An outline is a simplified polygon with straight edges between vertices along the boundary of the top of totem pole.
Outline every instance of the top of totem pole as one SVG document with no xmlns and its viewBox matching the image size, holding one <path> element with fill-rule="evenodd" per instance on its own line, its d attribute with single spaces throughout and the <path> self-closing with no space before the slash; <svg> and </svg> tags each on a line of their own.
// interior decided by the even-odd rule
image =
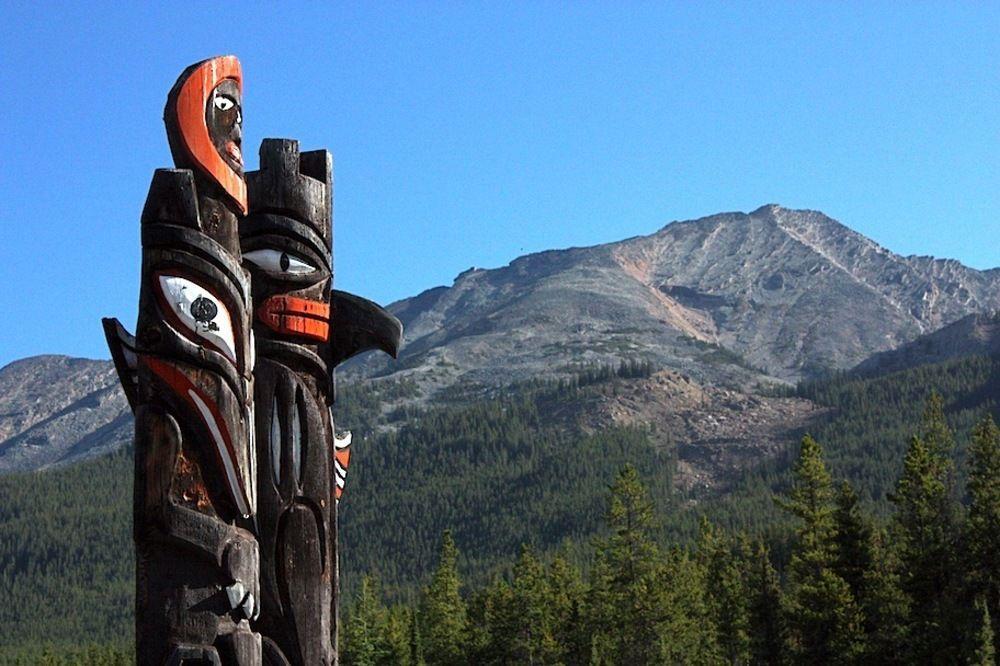
<svg viewBox="0 0 1000 666">
<path fill-rule="evenodd" d="M 197 177 L 205 178 L 221 190 L 242 215 L 247 212 L 247 193 L 243 170 L 242 143 L 242 72 L 240 62 L 235 56 L 228 55 L 211 58 L 191 65 L 181 74 L 168 95 L 164 116 L 170 148 L 177 168 L 193 169 Z"/>
<path fill-rule="evenodd" d="M 246 174 L 247 184 L 250 193 L 250 212 L 289 215 L 309 225 L 321 236 L 328 248 L 332 245 L 332 204 L 333 170 L 332 155 L 326 150 L 300 152 L 298 140 L 268 138 L 263 140 L 259 152 L 261 169 Z"/>
</svg>

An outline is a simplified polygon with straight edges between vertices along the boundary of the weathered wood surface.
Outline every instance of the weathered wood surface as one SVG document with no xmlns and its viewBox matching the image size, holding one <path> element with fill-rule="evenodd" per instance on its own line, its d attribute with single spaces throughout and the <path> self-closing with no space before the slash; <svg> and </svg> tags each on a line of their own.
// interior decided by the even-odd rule
<svg viewBox="0 0 1000 666">
<path fill-rule="evenodd" d="M 139 312 L 135 340 L 114 321 L 104 323 L 113 357 L 136 413 L 134 527 L 137 561 L 136 604 L 136 653 L 139 664 L 261 664 L 261 642 L 250 624 L 259 611 L 259 554 L 252 521 L 256 508 L 256 448 L 252 445 L 253 393 L 249 281 L 239 255 L 238 220 L 246 205 L 241 152 L 241 76 L 237 59 L 230 56 L 201 62 L 185 70 L 169 95 L 164 116 L 176 168 L 155 172 L 142 216 L 142 262 Z"/>
<path fill-rule="evenodd" d="M 236 58 L 227 55 L 191 65 L 171 89 L 163 118 L 176 168 L 156 170 L 141 218 L 142 260 L 139 312 L 135 338 L 115 319 L 104 319 L 105 334 L 127 397 L 136 415 L 134 533 L 137 560 L 136 609 L 137 660 L 141 664 L 336 664 L 338 592 L 337 508 L 349 459 L 349 436 L 336 438 L 332 415 L 335 365 L 364 350 L 379 349 L 396 356 L 402 332 L 400 322 L 370 301 L 332 289 L 332 159 L 326 150 L 299 153 L 297 141 L 266 140 L 261 148 L 261 170 L 243 177 L 241 71 Z"/>
<path fill-rule="evenodd" d="M 358 320 L 365 330 L 354 330 L 354 321 L 337 315 L 336 298 L 331 306 L 332 264 L 332 159 L 326 150 L 300 153 L 297 141 L 266 139 L 260 149 L 261 170 L 247 174 L 250 212 L 241 229 L 243 258 L 252 275 L 255 341 L 258 359 L 255 372 L 261 571 L 262 613 L 257 625 L 263 636 L 265 664 L 336 664 L 338 582 L 337 531 L 337 498 L 339 494 L 335 433 L 330 410 L 334 396 L 333 369 L 338 362 L 365 349 L 379 347 L 395 355 L 401 330 L 399 322 L 372 303 L 352 297 L 367 306 L 368 318 Z"/>
</svg>

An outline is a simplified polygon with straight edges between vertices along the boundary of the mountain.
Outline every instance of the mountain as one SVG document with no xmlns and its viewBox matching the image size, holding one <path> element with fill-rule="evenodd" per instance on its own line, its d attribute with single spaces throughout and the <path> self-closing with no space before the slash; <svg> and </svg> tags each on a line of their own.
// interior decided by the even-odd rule
<svg viewBox="0 0 1000 666">
<path fill-rule="evenodd" d="M 505 267 L 491 270 L 471 269 L 459 275 L 451 287 L 439 287 L 389 306 L 405 325 L 406 341 L 398 363 L 369 355 L 353 368 L 364 374 L 408 377 L 430 393 L 459 381 L 490 384 L 537 376 L 585 361 L 602 362 L 633 356 L 681 371 L 703 382 L 743 386 L 765 379 L 794 382 L 854 366 L 873 353 L 891 349 L 970 314 L 1000 307 L 1000 269 L 977 271 L 952 260 L 898 256 L 821 213 L 766 205 L 750 213 L 725 213 L 691 221 L 673 222 L 654 234 L 597 246 L 544 252 L 520 257 Z"/>
<path fill-rule="evenodd" d="M 112 364 L 108 362 L 53 355 L 45 355 L 19 360 L 0 369 L 0 473 L 42 468 L 66 462 L 76 461 L 118 449 L 132 440 L 132 418 Z"/>
<path fill-rule="evenodd" d="M 1000 309 L 1000 269 L 977 271 L 952 260 L 898 256 L 819 212 L 766 205 L 750 213 L 729 213 L 669 224 L 656 233 L 592 247 L 548 251 L 524 256 L 501 268 L 465 270 L 450 287 L 438 287 L 388 306 L 405 325 L 405 341 L 398 361 L 373 353 L 348 363 L 338 375 L 346 386 L 364 379 L 408 388 L 383 403 L 384 413 L 414 405 L 424 408 L 465 398 L 476 399 L 495 387 L 539 378 L 570 377 L 589 367 L 642 359 L 667 373 L 629 406 L 619 396 L 601 408 L 640 424 L 668 420 L 679 451 L 679 480 L 692 488 L 716 487 L 739 455 L 752 459 L 774 449 L 809 418 L 809 404 L 771 404 L 760 389 L 818 377 L 859 364 L 873 353 L 887 352 L 949 325 L 989 327 L 986 323 L 963 324 L 963 317 Z M 45 467 L 89 457 L 119 447 L 131 438 L 131 418 L 109 362 L 45 356 L 17 361 L 0 370 L 0 473 Z M 947 328 L 931 340 L 959 354 L 967 343 Z M 759 430 L 748 429 L 738 415 L 752 404 L 760 408 Z M 693 393 L 701 396 L 694 406 L 686 401 Z M 344 428 L 357 427 L 342 417 Z M 889 357 L 871 363 L 891 364 Z"/>
<path fill-rule="evenodd" d="M 863 376 L 884 374 L 922 365 L 972 355 L 1000 355 L 1000 310 L 989 313 L 971 314 L 934 332 L 922 336 L 895 349 L 875 354 L 856 366 L 851 372 Z"/>
</svg>

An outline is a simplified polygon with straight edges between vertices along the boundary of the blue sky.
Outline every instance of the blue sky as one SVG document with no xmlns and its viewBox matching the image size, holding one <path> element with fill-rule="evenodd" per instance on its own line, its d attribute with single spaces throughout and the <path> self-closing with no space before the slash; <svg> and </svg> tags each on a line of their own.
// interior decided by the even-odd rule
<svg viewBox="0 0 1000 666">
<path fill-rule="evenodd" d="M 326 147 L 335 155 L 336 286 L 386 303 L 444 283 L 469 266 L 496 267 L 524 253 L 648 234 L 670 221 L 775 203 L 823 211 L 898 253 L 952 257 L 978 269 L 1000 266 L 1000 3 L 632 3 L 604 2 L 276 4 L 198 3 L 39 4 L 6 2 L 0 5 L 0 139 L 4 164 L 0 170 L 0 365 L 31 354 L 56 353 L 106 358 L 98 318 L 115 314 L 132 327 L 136 312 L 139 257 L 138 218 L 153 169 L 171 164 L 160 116 L 166 93 L 185 65 L 209 56 L 234 52 L 244 65 L 245 152 L 249 169 L 257 167 L 256 148 L 263 137 L 296 137 L 306 149 Z"/>
</svg>

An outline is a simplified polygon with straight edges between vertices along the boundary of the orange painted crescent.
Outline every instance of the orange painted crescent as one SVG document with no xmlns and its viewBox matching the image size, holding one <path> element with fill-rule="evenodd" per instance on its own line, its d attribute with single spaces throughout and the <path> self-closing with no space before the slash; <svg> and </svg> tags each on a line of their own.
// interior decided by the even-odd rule
<svg viewBox="0 0 1000 666">
<path fill-rule="evenodd" d="M 242 72 L 239 60 L 232 55 L 213 58 L 204 62 L 193 71 L 184 83 L 177 98 L 177 114 L 180 133 L 185 148 L 195 163 L 208 173 L 239 206 L 244 215 L 247 211 L 247 193 L 245 180 L 225 162 L 214 146 L 205 119 L 207 102 L 213 90 L 225 79 L 233 79 L 242 92 Z"/>
</svg>

